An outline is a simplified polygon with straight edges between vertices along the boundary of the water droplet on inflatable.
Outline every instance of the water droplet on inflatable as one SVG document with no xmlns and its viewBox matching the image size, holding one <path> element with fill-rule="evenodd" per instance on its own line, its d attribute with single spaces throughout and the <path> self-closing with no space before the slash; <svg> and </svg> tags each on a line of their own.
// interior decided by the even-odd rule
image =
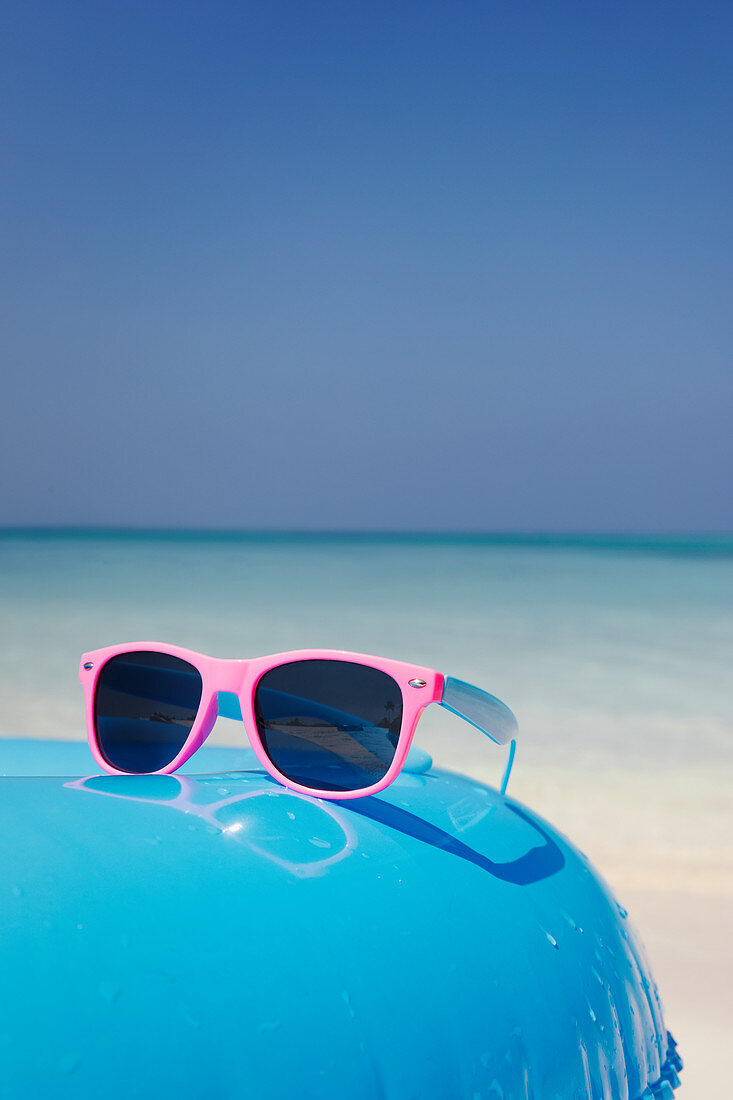
<svg viewBox="0 0 733 1100">
<path fill-rule="evenodd" d="M 261 1034 L 279 1029 L 281 1025 L 280 1021 L 272 1021 L 270 1022 L 264 1022 L 257 1026 L 256 1030 L 257 1034 Z"/>
</svg>

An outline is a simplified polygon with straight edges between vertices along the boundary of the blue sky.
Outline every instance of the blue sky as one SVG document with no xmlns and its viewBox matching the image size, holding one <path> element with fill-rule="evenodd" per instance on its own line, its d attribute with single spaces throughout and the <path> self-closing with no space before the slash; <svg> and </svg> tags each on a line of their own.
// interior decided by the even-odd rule
<svg viewBox="0 0 733 1100">
<path fill-rule="evenodd" d="M 724 3 L 241 3 L 29 3 L 5 4 L 0 50 L 3 89 L 0 271 L 3 285 L 0 523 L 196 527 L 646 531 L 733 529 L 731 320 L 732 8 Z"/>
</svg>

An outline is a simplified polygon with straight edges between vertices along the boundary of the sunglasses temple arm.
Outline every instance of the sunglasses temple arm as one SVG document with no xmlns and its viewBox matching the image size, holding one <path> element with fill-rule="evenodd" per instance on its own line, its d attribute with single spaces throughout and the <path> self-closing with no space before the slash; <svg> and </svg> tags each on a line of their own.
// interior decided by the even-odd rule
<svg viewBox="0 0 733 1100">
<path fill-rule="evenodd" d="M 514 761 L 516 752 L 516 739 L 512 739 L 509 744 L 509 752 L 500 787 L 500 792 L 503 796 L 506 792 Z"/>
<path fill-rule="evenodd" d="M 514 761 L 518 726 L 516 718 L 510 709 L 501 701 L 484 690 L 452 677 L 445 677 L 443 692 L 439 704 L 478 729 L 498 744 L 509 744 L 509 754 L 501 785 L 501 794 L 505 793 Z"/>
</svg>

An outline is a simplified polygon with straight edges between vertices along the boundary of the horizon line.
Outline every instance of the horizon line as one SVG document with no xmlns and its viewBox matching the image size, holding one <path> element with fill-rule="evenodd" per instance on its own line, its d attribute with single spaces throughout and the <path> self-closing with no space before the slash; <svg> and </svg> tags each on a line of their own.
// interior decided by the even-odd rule
<svg viewBox="0 0 733 1100">
<path fill-rule="evenodd" d="M 500 543 L 563 543 L 584 542 L 647 543 L 652 544 L 676 542 L 685 545 L 700 539 L 709 542 L 722 542 L 733 540 L 733 531 L 707 531 L 701 530 L 667 531 L 568 529 L 561 530 L 533 529 L 385 528 L 326 527 L 322 528 L 144 526 L 57 524 L 0 525 L 0 537 L 97 537 L 112 536 L 135 538 L 267 539 L 280 538 L 408 539 L 479 540 Z"/>
</svg>

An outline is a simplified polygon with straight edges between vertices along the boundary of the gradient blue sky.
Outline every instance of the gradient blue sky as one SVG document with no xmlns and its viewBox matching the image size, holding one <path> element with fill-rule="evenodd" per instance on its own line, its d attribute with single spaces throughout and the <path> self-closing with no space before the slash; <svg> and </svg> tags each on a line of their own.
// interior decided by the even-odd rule
<svg viewBox="0 0 733 1100">
<path fill-rule="evenodd" d="M 24 2 L 3 5 L 0 62 L 2 77 L 2 431 L 0 435 L 0 523 L 242 527 L 679 531 L 733 529 L 731 312 L 732 70 L 733 9 L 729 3 L 358 2 Z"/>
</svg>

